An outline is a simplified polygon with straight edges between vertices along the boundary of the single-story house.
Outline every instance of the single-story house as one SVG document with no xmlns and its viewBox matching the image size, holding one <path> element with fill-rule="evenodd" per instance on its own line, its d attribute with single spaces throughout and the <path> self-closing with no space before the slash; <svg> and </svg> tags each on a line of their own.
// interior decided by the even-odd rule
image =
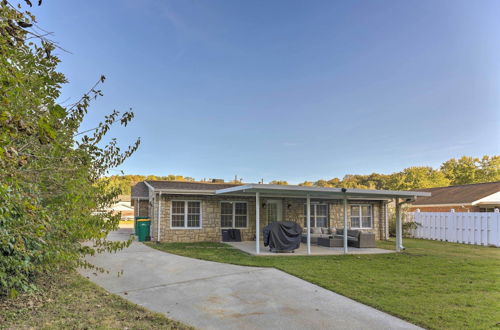
<svg viewBox="0 0 500 330">
<path fill-rule="evenodd" d="M 131 202 L 130 195 L 119 195 L 117 201 L 109 208 L 105 211 L 112 211 L 114 215 L 115 214 L 121 213 L 121 220 L 133 220 L 134 218 L 134 210 L 132 206 L 131 207 Z"/>
<path fill-rule="evenodd" d="M 306 229 L 308 225 L 313 228 L 348 228 L 375 233 L 376 239 L 388 239 L 387 203 L 395 199 L 398 213 L 403 203 L 414 201 L 417 197 L 431 195 L 425 192 L 352 189 L 297 186 L 290 185 L 210 183 L 170 181 L 143 181 L 134 185 L 131 190 L 131 196 L 135 217 L 149 217 L 151 221 L 151 237 L 152 241 L 171 242 L 191 242 L 204 241 L 221 242 L 223 229 L 235 228 L 240 230 L 242 239 L 248 241 L 256 240 L 256 252 L 259 253 L 259 240 L 263 229 L 269 222 L 285 220 L 297 222 Z M 401 222 L 399 217 L 397 248 L 402 248 Z M 347 233 L 345 229 L 344 248 L 347 252 Z M 309 248 L 310 244 L 310 230 L 307 231 Z"/>
<path fill-rule="evenodd" d="M 485 183 L 471 184 L 423 189 L 415 190 L 421 192 L 429 192 L 433 195 L 419 198 L 410 207 L 409 211 L 415 211 L 418 209 L 422 212 L 449 212 L 453 209 L 456 212 L 493 212 L 495 208 L 500 208 L 500 182 L 491 182 Z"/>
</svg>

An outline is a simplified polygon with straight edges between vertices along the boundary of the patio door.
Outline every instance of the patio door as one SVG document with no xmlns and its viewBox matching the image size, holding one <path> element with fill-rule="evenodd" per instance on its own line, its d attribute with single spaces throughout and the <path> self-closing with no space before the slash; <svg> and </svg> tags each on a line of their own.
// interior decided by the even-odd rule
<svg viewBox="0 0 500 330">
<path fill-rule="evenodd" d="M 268 224 L 277 221 L 282 221 L 282 204 L 281 200 L 268 200 L 266 205 L 267 213 Z"/>
</svg>

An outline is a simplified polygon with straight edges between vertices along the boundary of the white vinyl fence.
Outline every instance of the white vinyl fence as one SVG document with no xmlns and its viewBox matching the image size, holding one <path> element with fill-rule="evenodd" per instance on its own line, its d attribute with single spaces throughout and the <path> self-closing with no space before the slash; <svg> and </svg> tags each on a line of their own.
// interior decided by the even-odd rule
<svg viewBox="0 0 500 330">
<path fill-rule="evenodd" d="M 494 212 L 418 212 L 420 211 L 410 213 L 408 218 L 414 221 L 418 224 L 417 228 L 411 231 L 412 237 L 419 238 L 437 240 L 460 243 L 500 247 L 500 214 L 497 208 Z"/>
</svg>

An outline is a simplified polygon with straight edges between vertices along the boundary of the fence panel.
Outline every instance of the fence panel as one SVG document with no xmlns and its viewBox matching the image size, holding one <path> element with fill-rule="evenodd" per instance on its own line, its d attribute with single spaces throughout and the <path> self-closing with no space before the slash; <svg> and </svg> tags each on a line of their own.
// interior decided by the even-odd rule
<svg viewBox="0 0 500 330">
<path fill-rule="evenodd" d="M 411 235 L 416 238 L 429 239 L 468 244 L 481 245 L 490 245 L 500 247 L 500 212 L 496 209 L 495 212 L 472 212 L 468 213 L 462 212 L 413 212 L 407 214 L 407 219 L 415 221 L 419 226 L 411 231 Z"/>
</svg>

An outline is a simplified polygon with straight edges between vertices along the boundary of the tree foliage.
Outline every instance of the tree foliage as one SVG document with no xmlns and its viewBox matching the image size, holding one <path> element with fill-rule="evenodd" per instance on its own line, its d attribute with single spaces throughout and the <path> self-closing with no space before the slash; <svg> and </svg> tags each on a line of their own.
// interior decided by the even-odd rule
<svg viewBox="0 0 500 330">
<path fill-rule="evenodd" d="M 451 159 L 443 163 L 439 169 L 433 169 L 432 167 L 418 166 L 410 167 L 398 172 L 390 174 L 384 174 L 374 173 L 367 175 L 357 175 L 349 174 L 344 176 L 343 179 L 335 178 L 328 180 L 321 179 L 314 182 L 310 181 L 305 181 L 298 185 L 307 186 L 330 187 L 337 187 L 369 189 L 409 190 L 416 189 L 438 187 L 453 185 L 467 184 L 500 181 L 500 156 L 496 155 L 492 156 L 483 156 L 481 159 L 472 157 L 464 156 L 459 159 Z"/>
<path fill-rule="evenodd" d="M 195 181 L 195 179 L 191 177 L 186 177 L 179 175 L 173 175 L 171 174 L 166 176 L 146 175 L 113 175 L 102 179 L 107 180 L 110 186 L 119 190 L 120 194 L 129 195 L 131 192 L 131 186 L 138 182 L 146 180 L 155 180 L 178 181 Z"/>
<path fill-rule="evenodd" d="M 103 140 L 114 124 L 126 126 L 133 117 L 133 113 L 113 111 L 96 128 L 79 134 L 79 129 L 93 99 L 103 94 L 98 88 L 105 80 L 104 76 L 75 104 L 65 107 L 57 103 L 62 84 L 67 83 L 64 75 L 56 70 L 60 59 L 53 53 L 57 45 L 29 29 L 36 24 L 35 17 L 20 5 L 16 6 L 3 0 L 0 4 L 0 237 L 0 295 L 16 296 L 19 290 L 32 290 L 33 277 L 40 273 L 56 271 L 62 267 L 90 266 L 82 257 L 104 251 L 112 251 L 126 246 L 127 242 L 111 242 L 106 239 L 108 233 L 117 228 L 119 219 L 111 214 L 99 211 L 111 206 L 120 192 L 101 179 L 109 170 L 123 163 L 139 146 L 139 140 L 124 150 L 119 147 L 116 139 Z M 81 243 L 85 241 L 93 241 L 91 245 Z"/>
<path fill-rule="evenodd" d="M 270 181 L 269 184 L 282 185 L 288 185 L 288 182 L 283 180 L 272 180 L 274 181 Z"/>
</svg>

